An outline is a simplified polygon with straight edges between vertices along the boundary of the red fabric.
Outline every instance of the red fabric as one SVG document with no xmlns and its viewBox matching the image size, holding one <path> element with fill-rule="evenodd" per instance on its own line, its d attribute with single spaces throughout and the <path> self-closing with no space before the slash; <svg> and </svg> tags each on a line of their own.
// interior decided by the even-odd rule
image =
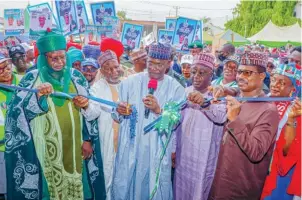
<svg viewBox="0 0 302 200">
<path fill-rule="evenodd" d="M 74 47 L 80 50 L 82 49 L 82 45 L 81 44 L 70 41 L 67 43 L 67 49 L 66 50 L 68 51 L 70 47 Z"/>
<path fill-rule="evenodd" d="M 95 41 L 92 41 L 87 44 L 91 45 L 98 46 L 101 44 Z"/>
<path fill-rule="evenodd" d="M 119 62 L 120 62 L 120 58 L 122 55 L 124 51 L 124 49 L 123 45 L 120 41 L 110 38 L 104 38 L 101 42 L 101 46 L 100 48 L 101 52 L 105 52 L 106 50 L 110 50 L 114 52 L 115 52 L 115 53 L 117 57 Z"/>
<path fill-rule="evenodd" d="M 285 176 L 293 166 L 297 165 L 296 166 L 293 173 L 291 181 L 287 189 L 287 193 L 292 195 L 301 196 L 301 115 L 297 119 L 297 123 L 296 134 L 295 138 L 291 145 L 287 156 L 283 156 L 283 148 L 286 142 L 284 136 L 285 127 L 284 127 L 276 144 L 276 148 L 273 155 L 273 160 L 270 173 L 267 177 L 262 194 L 261 199 L 263 199 L 271 194 L 274 189 L 276 189 L 277 176 Z"/>
<path fill-rule="evenodd" d="M 34 50 L 35 64 L 37 61 L 37 59 L 39 55 L 39 51 L 37 47 L 36 42 L 33 43 L 34 49 Z"/>
</svg>

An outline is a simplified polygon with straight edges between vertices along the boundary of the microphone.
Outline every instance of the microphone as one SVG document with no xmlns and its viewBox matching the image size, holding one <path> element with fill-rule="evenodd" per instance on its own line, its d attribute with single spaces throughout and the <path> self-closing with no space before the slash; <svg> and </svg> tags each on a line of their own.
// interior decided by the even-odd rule
<svg viewBox="0 0 302 200">
<path fill-rule="evenodd" d="M 157 88 L 157 83 L 158 83 L 156 79 L 150 79 L 149 83 L 148 84 L 148 90 L 150 91 L 147 93 L 153 95 L 155 91 Z M 150 109 L 146 108 L 145 111 L 145 118 L 148 119 L 150 113 Z"/>
</svg>

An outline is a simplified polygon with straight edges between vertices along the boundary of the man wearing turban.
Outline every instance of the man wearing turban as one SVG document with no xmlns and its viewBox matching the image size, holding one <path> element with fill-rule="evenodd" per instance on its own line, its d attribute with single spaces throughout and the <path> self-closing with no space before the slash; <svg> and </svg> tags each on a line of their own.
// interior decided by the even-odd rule
<svg viewBox="0 0 302 200">
<path fill-rule="evenodd" d="M 37 88 L 37 93 L 25 91 L 16 91 L 8 110 L 5 131 L 7 182 L 7 196 L 9 200 L 33 199 L 37 200 L 44 199 L 63 200 L 102 199 L 106 198 L 103 173 L 98 134 L 98 130 L 94 121 L 88 122 L 80 112 L 88 106 L 88 99 L 76 95 L 72 100 L 55 96 L 49 96 L 54 92 L 74 93 L 78 95 L 88 95 L 88 83 L 85 78 L 79 71 L 72 69 L 69 57 L 66 53 L 66 41 L 64 36 L 49 30 L 36 41 L 39 52 L 37 64 L 38 70 L 29 71 L 21 81 L 19 86 L 29 88 Z"/>
</svg>

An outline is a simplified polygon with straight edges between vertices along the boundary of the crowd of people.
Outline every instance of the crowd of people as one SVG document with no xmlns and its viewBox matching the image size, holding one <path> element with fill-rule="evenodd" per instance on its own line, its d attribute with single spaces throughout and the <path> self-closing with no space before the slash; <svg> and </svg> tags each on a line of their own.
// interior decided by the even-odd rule
<svg viewBox="0 0 302 200">
<path fill-rule="evenodd" d="M 29 199 L 74 200 L 79 199 L 146 200 L 150 199 L 163 200 L 296 200 L 301 198 L 301 47 L 288 46 L 272 49 L 257 44 L 235 47 L 229 42 L 213 53 L 211 47 L 198 41 L 188 45 L 189 53 L 177 53 L 171 45 L 155 42 L 146 47 L 134 50 L 111 38 L 104 38 L 100 43 L 92 42 L 86 45 L 77 44 L 52 30 L 47 30 L 36 42 L 33 47 L 24 43 L 0 50 L 0 98 L 1 102 L 0 123 L 0 199 L 17 200 Z M 180 112 L 181 118 L 173 130 L 172 139 L 154 129 L 146 133 L 143 129 L 164 113 L 166 103 L 177 102 L 188 101 Z M 105 104 L 86 98 L 90 96 L 113 102 L 115 106 Z M 150 92 L 150 80 L 157 82 L 154 92 Z"/>
</svg>

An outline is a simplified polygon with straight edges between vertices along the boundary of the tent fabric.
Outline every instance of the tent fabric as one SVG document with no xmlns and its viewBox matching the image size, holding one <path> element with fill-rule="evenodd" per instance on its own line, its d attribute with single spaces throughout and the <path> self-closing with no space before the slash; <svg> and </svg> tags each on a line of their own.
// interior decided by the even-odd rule
<svg viewBox="0 0 302 200">
<path fill-rule="evenodd" d="M 268 42 L 286 42 L 284 43 L 293 42 L 301 43 L 301 32 L 302 30 L 298 23 L 295 24 L 291 26 L 279 27 L 272 23 L 272 21 L 269 21 L 267 25 L 260 31 L 256 34 L 248 39 L 253 42 L 264 41 L 265 41 L 265 43 L 271 44 Z"/>
<path fill-rule="evenodd" d="M 228 31 L 224 32 L 225 33 L 221 35 L 220 38 L 226 40 L 227 42 L 238 43 L 243 43 L 248 42 L 246 43 L 250 42 L 245 38 L 237 33 L 232 31 L 233 30 L 226 30 Z"/>
</svg>

